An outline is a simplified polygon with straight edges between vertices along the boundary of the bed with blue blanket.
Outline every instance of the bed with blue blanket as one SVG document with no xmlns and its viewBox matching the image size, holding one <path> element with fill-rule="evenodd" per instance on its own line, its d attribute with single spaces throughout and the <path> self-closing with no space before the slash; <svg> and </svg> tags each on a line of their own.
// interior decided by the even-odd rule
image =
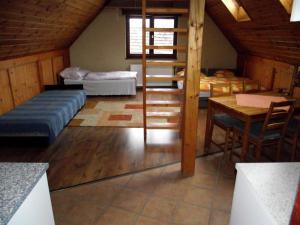
<svg viewBox="0 0 300 225">
<path fill-rule="evenodd" d="M 86 98 L 85 92 L 82 90 L 53 90 L 49 91 L 46 91 L 34 97 L 23 104 L 16 107 L 16 108 L 0 117 L 0 138 L 27 137 L 41 137 L 45 138 L 49 144 L 53 142 L 58 135 L 75 115 L 81 107 L 85 104 Z"/>
</svg>

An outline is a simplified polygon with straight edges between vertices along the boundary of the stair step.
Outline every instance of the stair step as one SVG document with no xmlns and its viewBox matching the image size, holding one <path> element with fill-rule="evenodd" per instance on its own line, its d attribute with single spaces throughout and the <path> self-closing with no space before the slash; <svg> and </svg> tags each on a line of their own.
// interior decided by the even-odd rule
<svg viewBox="0 0 300 225">
<path fill-rule="evenodd" d="M 173 100 L 150 100 L 146 102 L 146 106 L 149 107 L 179 107 L 183 104 L 179 101 Z"/>
<path fill-rule="evenodd" d="M 181 114 L 179 113 L 181 112 L 147 112 L 146 116 L 148 117 L 146 118 L 179 118 Z"/>
<path fill-rule="evenodd" d="M 170 67 L 168 66 L 180 67 L 184 67 L 186 66 L 186 62 L 184 61 L 166 61 L 152 60 L 150 61 L 146 61 L 146 65 L 149 66 L 165 66 Z"/>
<path fill-rule="evenodd" d="M 187 49 L 187 47 L 183 45 L 165 46 L 159 46 L 153 45 L 149 45 L 144 47 L 147 49 L 153 49 L 168 50 L 173 50 L 182 51 L 186 51 Z"/>
<path fill-rule="evenodd" d="M 149 82 L 166 82 L 177 81 L 184 80 L 184 77 L 180 76 L 166 75 L 146 75 L 146 81 Z"/>
<path fill-rule="evenodd" d="M 189 10 L 185 8 L 146 8 L 146 13 L 149 14 L 188 14 L 189 12 Z"/>
<path fill-rule="evenodd" d="M 149 94 L 174 94 L 176 95 L 184 93 L 182 89 L 174 88 L 146 88 L 146 93 Z"/>
<path fill-rule="evenodd" d="M 150 122 L 151 123 L 147 123 L 147 129 L 180 129 L 180 127 L 178 123 L 156 123 L 158 122 L 154 123 Z"/>
<path fill-rule="evenodd" d="M 149 32 L 167 32 L 182 33 L 187 33 L 188 31 L 188 29 L 184 28 L 146 28 L 146 31 Z"/>
</svg>

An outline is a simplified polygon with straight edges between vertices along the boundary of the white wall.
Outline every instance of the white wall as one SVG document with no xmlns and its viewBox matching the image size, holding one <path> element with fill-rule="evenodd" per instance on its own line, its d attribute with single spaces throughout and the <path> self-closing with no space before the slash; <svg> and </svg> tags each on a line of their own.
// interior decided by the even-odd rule
<svg viewBox="0 0 300 225">
<path fill-rule="evenodd" d="M 139 60 L 126 59 L 126 21 L 120 10 L 115 8 L 105 8 L 95 19 L 72 45 L 70 49 L 71 66 L 78 66 L 92 70 L 97 71 L 122 70 L 128 70 L 130 64 L 142 62 Z M 202 63 L 204 68 L 236 68 L 237 53 L 208 15 L 205 16 L 203 47 L 203 54 Z M 180 18 L 179 25 L 186 22 L 186 20 Z M 178 43 L 185 42 L 185 38 L 179 38 Z"/>
</svg>

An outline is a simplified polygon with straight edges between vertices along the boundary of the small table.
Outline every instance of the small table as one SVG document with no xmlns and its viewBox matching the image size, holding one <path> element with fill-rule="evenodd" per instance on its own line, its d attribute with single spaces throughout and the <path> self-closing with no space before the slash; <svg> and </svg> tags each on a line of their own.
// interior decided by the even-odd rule
<svg viewBox="0 0 300 225">
<path fill-rule="evenodd" d="M 248 151 L 249 144 L 248 139 L 249 141 L 249 135 L 252 121 L 254 120 L 261 119 L 265 118 L 266 114 L 267 114 L 268 110 L 267 108 L 260 108 L 240 106 L 237 104 L 235 95 L 232 96 L 216 97 L 209 98 L 208 105 L 207 118 L 205 138 L 205 142 L 204 147 L 206 152 L 210 146 L 212 135 L 212 129 L 211 122 L 213 115 L 215 111 L 222 112 L 227 114 L 244 122 L 245 126 L 242 139 L 242 149 L 240 159 L 244 162 Z M 260 95 L 268 95 L 279 96 L 275 93 L 271 93 L 257 93 Z M 300 100 L 296 100 L 295 108 L 300 108 Z"/>
</svg>

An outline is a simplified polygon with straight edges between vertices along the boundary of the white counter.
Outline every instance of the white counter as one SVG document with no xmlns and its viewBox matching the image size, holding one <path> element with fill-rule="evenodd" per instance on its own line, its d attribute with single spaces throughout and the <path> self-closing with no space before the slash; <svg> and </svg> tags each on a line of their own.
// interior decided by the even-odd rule
<svg viewBox="0 0 300 225">
<path fill-rule="evenodd" d="M 297 193 L 300 175 L 300 163 L 241 163 L 236 166 L 237 171 L 238 171 L 235 188 L 231 216 L 230 225 L 251 225 L 255 224 L 256 225 L 288 225 L 289 223 L 294 204 L 295 198 Z"/>
</svg>

